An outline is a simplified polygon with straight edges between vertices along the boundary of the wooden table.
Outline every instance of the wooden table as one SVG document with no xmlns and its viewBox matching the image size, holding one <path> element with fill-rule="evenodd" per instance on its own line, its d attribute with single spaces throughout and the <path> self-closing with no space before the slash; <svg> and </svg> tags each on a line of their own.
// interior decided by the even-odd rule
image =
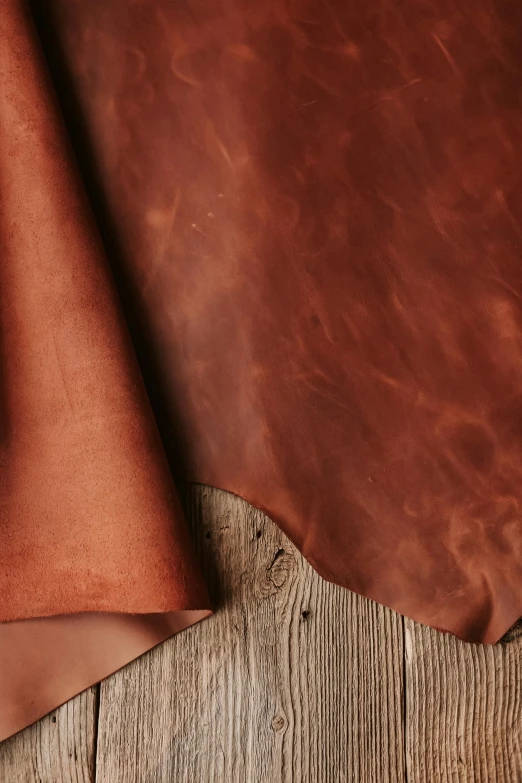
<svg viewBox="0 0 522 783">
<path fill-rule="evenodd" d="M 198 486 L 186 490 L 185 503 L 197 548 L 216 608 L 215 616 L 173 638 L 101 684 L 85 692 L 32 727 L 0 745 L 0 783 L 95 783 L 351 783 L 467 781 L 522 782 L 522 639 L 514 630 L 509 641 L 490 647 L 470 645 L 421 626 L 386 609 L 321 580 L 273 523 L 246 503 L 219 490 Z"/>
</svg>

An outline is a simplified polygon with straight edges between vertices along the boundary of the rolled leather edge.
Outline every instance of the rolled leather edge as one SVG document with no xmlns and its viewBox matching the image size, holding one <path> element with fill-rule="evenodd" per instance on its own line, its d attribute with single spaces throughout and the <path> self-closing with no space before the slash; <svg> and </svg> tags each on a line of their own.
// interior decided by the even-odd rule
<svg viewBox="0 0 522 783">
<path fill-rule="evenodd" d="M 27 6 L 18 0 L 1 0 L 0 11 L 0 467 L 0 739 L 9 736 L 169 636 L 210 614 L 209 598 L 197 566 L 170 472 L 100 241 L 85 195 Z"/>
</svg>

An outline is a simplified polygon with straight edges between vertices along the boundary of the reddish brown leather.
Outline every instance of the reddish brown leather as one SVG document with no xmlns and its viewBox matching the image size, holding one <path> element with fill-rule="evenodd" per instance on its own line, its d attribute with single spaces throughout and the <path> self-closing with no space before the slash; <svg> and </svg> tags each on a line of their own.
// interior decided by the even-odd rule
<svg viewBox="0 0 522 783">
<path fill-rule="evenodd" d="M 176 452 L 185 477 L 234 491 L 271 514 L 323 576 L 419 620 L 473 641 L 495 642 L 522 613 L 522 526 L 520 521 L 522 445 L 521 193 L 522 67 L 522 5 L 511 0 L 323 1 L 182 0 L 35 0 L 33 7 L 93 203 L 128 310 L 168 451 Z M 103 427 L 103 436 L 131 462 L 150 504 L 168 485 L 148 428 L 130 434 L 131 422 L 142 422 L 143 396 L 125 381 L 132 360 L 118 321 L 105 319 L 113 305 L 107 276 L 95 265 L 69 307 L 63 349 L 71 362 L 84 362 L 76 317 L 89 301 L 90 325 L 100 338 L 88 367 L 103 386 L 100 404 L 115 401 L 124 426 Z M 63 275 L 74 278 L 86 228 L 57 200 L 55 217 L 66 229 Z M 17 334 L 24 312 L 13 328 L 11 362 L 46 332 Z M 86 491 L 102 475 L 114 481 L 97 446 L 75 456 L 101 455 L 93 476 L 74 480 Z M 128 496 L 115 484 L 116 519 L 127 522 Z M 46 165 L 55 167 L 63 155 L 63 137 L 47 146 Z M 164 549 L 163 530 L 148 528 L 157 558 Z M 18 247 L 26 247 L 32 235 L 27 219 L 16 234 Z M 57 398 L 64 409 L 66 382 L 49 397 L 49 416 Z M 55 543 L 51 523 L 41 529 L 42 549 Z M 13 221 L 21 202 L 8 192 L 7 209 Z M 70 495 L 69 512 L 93 519 Z M 14 189 L 25 179 L 11 157 Z M 35 383 L 21 395 L 30 410 Z M 110 362 L 113 350 L 121 352 L 122 366 Z M 42 178 L 37 189 L 43 199 L 49 187 Z M 162 568 L 150 580 L 160 591 Z M 52 461 L 39 460 L 47 476 Z M 31 614 L 27 593 L 20 604 Z"/>
<path fill-rule="evenodd" d="M 0 740 L 180 629 L 209 614 L 208 597 L 194 560 L 175 491 L 102 249 L 66 139 L 27 10 L 18 0 L 0 1 L 0 354 L 1 358 L 0 519 L 0 661 Z M 54 615 L 52 621 L 34 620 Z"/>
<path fill-rule="evenodd" d="M 92 196 L 105 198 L 112 230 L 122 250 L 121 280 L 132 287 L 151 336 L 160 385 L 177 420 L 187 477 L 236 492 L 273 516 L 325 577 L 373 598 L 413 618 L 476 641 L 496 641 L 522 612 L 522 528 L 520 517 L 522 448 L 521 197 L 521 60 L 522 5 L 506 0 L 441 0 L 290 2 L 127 0 L 53 0 L 39 16 L 62 50 L 100 184 Z"/>
</svg>

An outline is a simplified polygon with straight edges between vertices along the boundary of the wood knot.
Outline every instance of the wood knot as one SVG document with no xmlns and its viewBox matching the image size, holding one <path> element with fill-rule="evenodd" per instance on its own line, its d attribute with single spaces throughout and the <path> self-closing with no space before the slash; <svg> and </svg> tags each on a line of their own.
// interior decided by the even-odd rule
<svg viewBox="0 0 522 783">
<path fill-rule="evenodd" d="M 279 714 L 274 716 L 271 723 L 273 731 L 278 733 L 284 730 L 287 724 L 286 718 L 283 714 Z"/>
<path fill-rule="evenodd" d="M 282 548 L 277 550 L 270 564 L 267 569 L 267 576 L 269 580 L 278 590 L 282 588 L 288 580 L 295 563 L 293 556 Z"/>
</svg>

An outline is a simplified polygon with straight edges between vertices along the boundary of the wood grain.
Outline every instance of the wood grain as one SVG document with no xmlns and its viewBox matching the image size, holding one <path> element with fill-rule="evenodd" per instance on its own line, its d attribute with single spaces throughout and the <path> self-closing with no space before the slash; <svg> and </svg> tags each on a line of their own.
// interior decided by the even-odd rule
<svg viewBox="0 0 522 783">
<path fill-rule="evenodd" d="M 10 739 L 0 743 L 0 782 L 5 783 L 94 783 L 94 763 L 96 728 L 97 698 L 97 686 L 94 686 L 70 701 L 41 720 Z"/>
<path fill-rule="evenodd" d="M 246 503 L 223 492 L 200 486 L 188 489 L 186 507 L 205 573 L 217 610 L 215 616 L 166 643 L 102 684 L 98 742 L 97 783 L 287 783 L 395 782 L 404 780 L 403 693 L 403 634 L 401 618 L 391 612 L 321 580 L 274 524 Z"/>
<path fill-rule="evenodd" d="M 432 783 L 436 781 L 465 781 L 471 783 L 519 783 L 522 779 L 522 705 L 521 698 L 522 662 L 522 638 L 516 633 L 511 641 L 493 646 L 471 645 L 405 619 L 407 780 L 417 783 Z"/>
</svg>

